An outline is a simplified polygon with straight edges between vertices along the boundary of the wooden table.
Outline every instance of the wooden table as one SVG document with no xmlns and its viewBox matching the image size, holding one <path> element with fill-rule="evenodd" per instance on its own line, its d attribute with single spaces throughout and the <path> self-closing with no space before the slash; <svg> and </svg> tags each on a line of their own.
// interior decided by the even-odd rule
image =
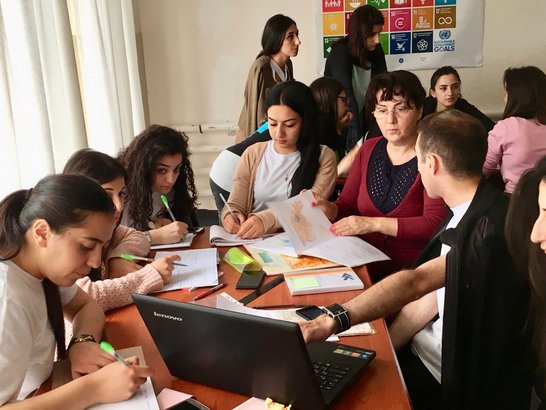
<svg viewBox="0 0 546 410">
<path fill-rule="evenodd" d="M 377 320 L 372 323 L 378 332 L 374 335 L 345 337 L 341 339 L 341 343 L 374 350 L 378 354 L 371 365 L 334 406 L 333 409 L 412 409 L 398 366 L 386 327 L 383 320 Z M 152 379 L 156 394 L 166 387 L 191 394 L 212 409 L 231 409 L 244 402 L 248 397 L 214 388 L 178 379 L 171 376 L 135 306 L 135 304 L 106 313 L 105 338 L 118 349 L 139 345 L 142 346 L 147 363 L 156 371 Z M 252 302 L 248 306 L 291 303 L 302 303 L 326 306 L 334 302 L 342 303 L 357 295 L 361 291 L 351 291 L 313 295 L 291 296 L 284 282 Z M 235 290 L 235 287 L 239 274 L 222 260 L 219 269 L 225 273 L 219 281 L 229 283 L 223 290 L 238 300 L 252 291 Z M 166 299 L 181 301 L 190 301 L 199 291 L 191 293 L 182 290 L 161 293 L 156 295 Z M 208 229 L 195 237 L 193 248 L 208 248 Z M 357 272 L 367 287 L 371 285 L 366 269 L 362 266 Z M 229 248 L 218 248 L 221 258 Z M 264 282 L 273 279 L 269 276 Z"/>
</svg>

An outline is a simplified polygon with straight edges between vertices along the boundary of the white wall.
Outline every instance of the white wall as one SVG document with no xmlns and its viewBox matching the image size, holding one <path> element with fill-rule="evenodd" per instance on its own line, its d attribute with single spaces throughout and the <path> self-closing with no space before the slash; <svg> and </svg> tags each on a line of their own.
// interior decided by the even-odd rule
<svg viewBox="0 0 546 410">
<path fill-rule="evenodd" d="M 302 44 L 299 56 L 293 60 L 295 77 L 307 84 L 315 78 L 315 53 L 320 51 L 317 43 L 315 22 L 318 5 L 316 0 L 136 0 L 135 5 L 138 9 L 142 34 L 145 69 L 151 121 L 170 124 L 209 122 L 236 121 L 242 104 L 244 83 L 248 68 L 260 49 L 260 38 L 265 21 L 273 14 L 282 13 L 292 17 L 297 23 L 301 33 Z M 483 110 L 489 112 L 501 112 L 503 107 L 501 78 L 505 68 L 524 64 L 536 65 L 546 71 L 546 26 L 543 19 L 546 14 L 546 0 L 522 0 L 515 2 L 504 0 L 486 0 L 483 68 L 460 68 L 465 97 Z M 432 70 L 417 71 L 424 85 L 428 84 Z"/>
<path fill-rule="evenodd" d="M 315 66 L 316 53 L 321 51 L 317 39 L 316 18 L 319 5 L 318 0 L 134 0 L 141 29 L 144 65 L 150 122 L 171 125 L 236 122 L 242 105 L 244 85 L 248 69 L 260 49 L 260 38 L 266 19 L 277 13 L 286 14 L 296 21 L 301 34 L 302 45 L 298 57 L 293 59 L 295 78 L 308 84 L 317 77 Z M 488 114 L 497 114 L 503 111 L 502 76 L 504 69 L 510 66 L 535 65 L 546 71 L 546 40 L 544 18 L 546 14 L 546 0 L 521 0 L 517 2 L 505 0 L 485 0 L 484 59 L 481 68 L 463 68 L 459 70 L 462 78 L 464 97 Z M 230 145 L 233 137 L 215 133 L 210 135 L 192 134 L 190 138 L 193 147 L 204 144 Z M 215 155 L 209 154 L 201 158 L 195 154 L 193 160 L 194 168 L 200 168 L 200 192 L 204 194 L 206 187 L 206 168 Z M 422 70 L 416 72 L 426 89 L 433 70 Z"/>
</svg>

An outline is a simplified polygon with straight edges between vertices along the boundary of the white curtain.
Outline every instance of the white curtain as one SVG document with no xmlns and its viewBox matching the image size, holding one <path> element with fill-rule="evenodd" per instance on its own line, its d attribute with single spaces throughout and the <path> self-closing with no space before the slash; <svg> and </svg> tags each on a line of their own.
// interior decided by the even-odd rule
<svg viewBox="0 0 546 410">
<path fill-rule="evenodd" d="M 43 176 L 60 170 L 73 151 L 86 145 L 84 124 L 73 52 L 66 2 L 61 0 L 27 1 L 0 0 L 0 138 L 2 142 L 0 151 L 1 197 L 16 189 L 32 187 Z"/>
<path fill-rule="evenodd" d="M 30 187 L 47 174 L 61 171 L 67 159 L 75 151 L 86 146 L 114 155 L 145 127 L 137 60 L 132 4 L 130 0 L 74 0 L 74 22 L 76 26 L 71 29 L 66 0 L 0 0 L 0 198 L 17 189 Z M 76 33 L 77 55 L 74 51 L 72 32 Z M 75 65 L 78 58 L 80 79 Z"/>
<path fill-rule="evenodd" d="M 143 106 L 138 67 L 133 10 L 131 0 L 75 0 L 74 5 L 76 34 L 78 39 L 78 48 L 82 88 L 86 117 L 89 145 L 95 149 L 114 155 L 131 141 L 135 135 L 145 128 Z"/>
</svg>

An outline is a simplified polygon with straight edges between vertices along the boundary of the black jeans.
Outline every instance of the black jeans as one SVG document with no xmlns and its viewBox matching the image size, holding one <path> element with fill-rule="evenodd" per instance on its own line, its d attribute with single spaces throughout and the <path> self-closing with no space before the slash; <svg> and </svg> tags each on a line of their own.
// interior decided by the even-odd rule
<svg viewBox="0 0 546 410">
<path fill-rule="evenodd" d="M 414 410 L 435 410 L 440 408 L 441 402 L 441 386 L 421 361 L 411 350 L 411 342 L 397 352 L 397 356 L 399 363 Z"/>
</svg>

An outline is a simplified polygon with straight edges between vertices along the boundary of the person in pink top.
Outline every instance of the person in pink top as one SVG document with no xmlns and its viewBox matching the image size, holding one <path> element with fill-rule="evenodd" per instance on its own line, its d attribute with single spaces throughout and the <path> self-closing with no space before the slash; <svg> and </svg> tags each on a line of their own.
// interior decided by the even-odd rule
<svg viewBox="0 0 546 410">
<path fill-rule="evenodd" d="M 401 70 L 379 74 L 370 81 L 365 103 L 366 112 L 374 115 L 383 136 L 366 140 L 357 154 L 339 198 L 336 202 L 329 202 L 322 198 L 317 197 L 315 202 L 334 223 L 331 229 L 337 235 L 358 235 L 387 254 L 392 260 L 367 265 L 372 278 L 376 281 L 391 273 L 411 266 L 446 214 L 445 203 L 440 199 L 432 199 L 427 195 L 418 172 L 415 145 L 417 138 L 417 124 L 421 116 L 426 93 L 417 77 L 408 71 Z"/>
<path fill-rule="evenodd" d="M 120 257 L 124 253 L 139 256 L 146 256 L 150 250 L 150 242 L 142 232 L 119 224 L 126 197 L 125 183 L 126 179 L 126 173 L 120 162 L 106 154 L 89 149 L 82 149 L 73 154 L 66 164 L 62 173 L 85 176 L 100 184 L 115 204 L 115 216 L 117 224 L 111 239 L 103 248 L 101 264 L 99 268 L 92 269 L 90 274 L 76 281 L 77 285 L 97 301 L 104 311 L 128 305 L 132 303 L 131 293 L 141 293 L 145 294 L 160 289 L 170 281 L 173 268 L 173 261 L 179 257 L 173 255 L 158 259 L 144 267 Z"/>
<path fill-rule="evenodd" d="M 506 192 L 512 193 L 521 175 L 528 169 L 533 167 L 546 153 L 546 74 L 538 68 L 531 66 L 517 68 L 508 68 L 504 73 L 505 100 L 506 104 L 502 118 L 488 134 L 488 151 L 483 168 L 484 176 L 489 177 L 499 169 L 504 182 Z"/>
</svg>

